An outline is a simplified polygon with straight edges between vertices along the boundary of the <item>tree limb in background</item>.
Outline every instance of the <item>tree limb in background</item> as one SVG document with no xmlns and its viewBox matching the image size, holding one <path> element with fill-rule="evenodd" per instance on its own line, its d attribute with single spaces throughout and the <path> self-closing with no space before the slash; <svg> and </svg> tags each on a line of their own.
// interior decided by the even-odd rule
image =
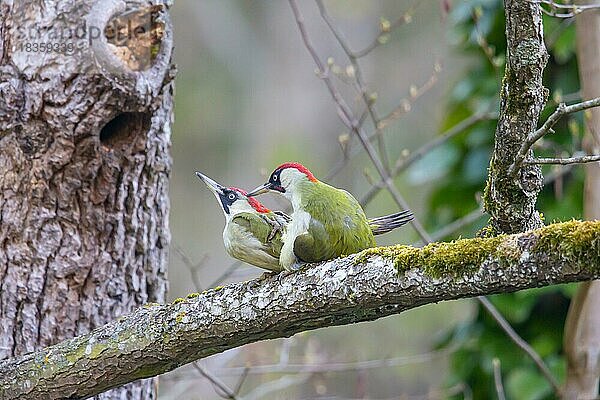
<svg viewBox="0 0 600 400">
<path fill-rule="evenodd" d="M 537 352 L 523 339 L 517 334 L 508 321 L 504 318 L 487 298 L 482 296 L 477 298 L 480 302 L 498 323 L 503 330 L 509 335 L 512 341 L 531 358 L 553 388 L 556 394 L 560 394 L 561 391 L 558 383 Z"/>
<path fill-rule="evenodd" d="M 502 381 L 500 360 L 498 358 L 494 358 L 492 361 L 493 365 L 494 375 L 495 386 L 498 399 L 499 400 L 506 400 L 504 389 Z"/>
<path fill-rule="evenodd" d="M 370 249 L 360 254 L 309 267 L 294 273 L 284 273 L 191 295 L 167 305 L 149 304 L 124 317 L 84 335 L 19 358 L 0 362 L 0 398 L 7 400 L 85 398 L 134 380 L 157 375 L 198 359 L 251 342 L 293 335 L 298 332 L 324 327 L 372 320 L 434 302 L 517 290 L 554 284 L 600 278 L 600 222 L 570 222 L 547 226 L 527 233 L 488 238 L 465 239 L 449 243 L 435 243 L 420 249 L 407 246 L 399 246 Z"/>
<path fill-rule="evenodd" d="M 492 119 L 497 117 L 495 113 L 475 113 L 455 125 L 444 132 L 434 139 L 424 144 L 418 149 L 407 156 L 398 159 L 390 175 L 394 177 L 398 175 L 435 148 L 442 145 L 455 136 L 463 132 L 470 127 L 481 121 Z M 375 185 L 361 198 L 360 202 L 363 207 L 372 200 L 375 196 L 384 186 L 384 182 L 382 181 Z"/>
<path fill-rule="evenodd" d="M 579 156 L 567 158 L 535 158 L 531 160 L 524 161 L 524 164 L 540 164 L 538 165 L 547 164 L 561 165 L 578 164 L 582 164 L 587 163 L 596 162 L 600 161 L 600 155 L 585 155 L 583 156 Z"/>
<path fill-rule="evenodd" d="M 600 106 L 600 97 L 598 97 L 593 99 L 567 106 L 562 102 L 553 113 L 540 128 L 530 133 L 523 142 L 512 165 L 510 167 L 508 171 L 509 175 L 514 177 L 524 163 L 532 164 L 532 162 L 524 162 L 532 146 L 545 135 L 552 132 L 552 127 L 557 123 L 559 119 L 566 115 L 595 107 Z"/>
<path fill-rule="evenodd" d="M 345 40 L 341 32 L 333 22 L 329 15 L 325 6 L 322 0 L 315 0 L 321 16 L 348 58 L 352 66 L 353 72 L 358 90 L 365 104 L 367 111 L 376 127 L 379 125 L 380 118 L 374 106 L 374 102 L 371 97 L 364 80 L 362 70 L 357 58 L 354 54 Z M 379 154 L 385 169 L 389 172 L 389 163 L 383 135 L 379 134 L 376 137 L 379 147 Z"/>
<path fill-rule="evenodd" d="M 222 381 L 201 365 L 197 362 L 193 362 L 192 365 L 201 375 L 211 382 L 214 388 L 216 393 L 221 397 L 227 399 L 234 400 L 238 400 L 237 394 Z"/>
<path fill-rule="evenodd" d="M 539 5 L 526 0 L 505 0 L 507 51 L 507 59 L 500 97 L 500 108 L 498 124 L 495 133 L 494 150 L 490 163 L 488 180 L 484 194 L 484 208 L 491 216 L 490 222 L 493 233 L 512 233 L 524 231 L 542 226 L 542 221 L 535 207 L 537 196 L 542 187 L 542 176 L 540 167 L 536 165 L 529 165 L 521 169 L 518 177 L 514 178 L 507 173 L 513 163 L 523 143 L 531 132 L 536 130 L 540 113 L 546 101 L 547 91 L 542 84 L 542 76 L 548 57 L 543 38 L 542 14 Z"/>
<path fill-rule="evenodd" d="M 546 14 L 550 16 L 561 18 L 570 18 L 575 16 L 585 11 L 594 10 L 600 9 L 600 3 L 592 4 L 594 3 L 586 4 L 563 4 L 556 2 L 552 0 L 529 0 L 535 3 L 540 4 L 540 9 Z M 548 5 L 550 10 L 546 10 L 542 5 Z"/>
<path fill-rule="evenodd" d="M 400 115 L 408 113 L 412 108 L 413 103 L 433 87 L 439 73 L 435 68 L 426 82 L 419 86 L 414 84 L 410 86 L 409 96 L 402 99 L 390 114 L 396 119 L 389 119 L 384 121 L 380 121 L 374 132 L 369 135 L 369 140 L 371 141 L 383 134 L 383 129 L 392 122 L 398 119 Z M 325 180 L 330 180 L 343 170 L 348 161 L 360 154 L 364 148 L 351 148 L 348 146 L 344 153 L 344 157 L 336 163 L 336 164 L 327 174 Z M 366 110 L 359 120 L 359 126 L 363 126 L 364 121 L 369 114 Z M 392 176 L 397 175 L 392 172 Z M 383 187 L 383 182 L 379 184 Z M 397 170 L 397 166 L 393 168 Z M 400 161 L 399 159 L 396 164 Z"/>
<path fill-rule="evenodd" d="M 372 52 L 375 49 L 386 42 L 389 34 L 400 26 L 410 23 L 415 10 L 419 3 L 419 1 L 415 1 L 411 6 L 401 17 L 390 23 L 390 22 L 382 19 L 380 26 L 380 30 L 377 36 L 373 39 L 371 43 L 361 50 L 352 53 L 353 57 L 358 59 L 366 56 Z"/>
</svg>

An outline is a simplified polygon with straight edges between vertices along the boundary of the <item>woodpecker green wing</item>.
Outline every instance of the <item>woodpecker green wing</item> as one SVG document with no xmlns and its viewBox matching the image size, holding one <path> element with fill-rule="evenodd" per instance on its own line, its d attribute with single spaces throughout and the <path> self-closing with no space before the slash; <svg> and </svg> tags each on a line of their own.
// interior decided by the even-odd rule
<svg viewBox="0 0 600 400">
<path fill-rule="evenodd" d="M 243 212 L 237 214 L 227 223 L 223 234 L 224 244 L 228 254 L 234 258 L 255 266 L 277 272 L 283 270 L 279 264 L 279 257 L 282 245 L 282 232 L 285 228 L 274 218 L 272 213 L 257 213 Z"/>
<path fill-rule="evenodd" d="M 338 189 L 321 182 L 309 182 L 303 189 L 302 207 L 311 217 L 307 232 L 301 233 L 296 237 L 294 244 L 294 252 L 299 259 L 308 262 L 322 261 L 343 255 L 348 255 L 376 245 L 374 238 L 362 208 L 356 199 L 346 191 Z"/>
<path fill-rule="evenodd" d="M 316 220 L 311 218 L 309 224 L 309 228 L 307 232 L 299 235 L 295 238 L 293 250 L 295 255 L 300 261 L 310 263 L 322 261 L 336 257 L 335 252 L 335 247 L 330 245 L 329 235 L 323 226 L 323 224 Z"/>
<path fill-rule="evenodd" d="M 331 188 L 342 193 L 344 197 L 340 197 L 339 209 L 344 210 L 343 221 L 344 234 L 341 240 L 341 244 L 345 250 L 342 254 L 346 255 L 355 253 L 367 248 L 376 246 L 375 240 L 365 214 L 359 202 L 348 192 L 341 189 Z"/>
<path fill-rule="evenodd" d="M 264 250 L 270 255 L 278 259 L 279 257 L 282 245 L 282 234 L 286 224 L 281 224 L 281 220 L 273 213 L 258 214 L 248 213 L 239 213 L 230 221 L 244 228 L 248 231 L 252 233 L 255 238 L 264 246 Z"/>
</svg>

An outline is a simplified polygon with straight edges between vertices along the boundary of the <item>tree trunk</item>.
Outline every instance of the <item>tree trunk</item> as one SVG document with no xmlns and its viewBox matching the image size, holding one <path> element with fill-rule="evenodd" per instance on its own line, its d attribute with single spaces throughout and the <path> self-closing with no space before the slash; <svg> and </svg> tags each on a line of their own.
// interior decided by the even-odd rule
<svg viewBox="0 0 600 400">
<path fill-rule="evenodd" d="M 0 206 L 0 359 L 14 357 L 90 331 L 132 310 L 143 303 L 164 301 L 167 288 L 166 271 L 169 240 L 167 188 L 171 162 L 169 152 L 172 116 L 173 72 L 171 65 L 172 31 L 165 8 L 135 1 L 114 1 L 48 0 L 44 1 L 0 0 Z M 150 379 L 133 383 L 98 396 L 98 399 L 156 399 L 155 383 Z"/>
<path fill-rule="evenodd" d="M 595 398 L 599 395 L 600 359 L 600 291 L 600 281 L 582 283 L 571 304 L 565 325 L 564 345 L 567 362 L 567 375 L 565 387 L 565 397 L 569 399 L 586 398 Z M 581 93 L 583 100 L 600 96 L 600 11 L 593 10 L 584 12 L 576 17 L 577 51 L 582 89 Z M 586 171 L 584 199 L 584 215 L 586 219 L 600 219 L 600 163 L 589 163 L 585 165 Z M 586 134 L 584 138 L 584 150 L 590 154 L 600 154 L 600 109 L 596 108 L 587 111 L 585 115 Z M 593 3 L 589 1 L 582 1 L 578 4 Z"/>
</svg>

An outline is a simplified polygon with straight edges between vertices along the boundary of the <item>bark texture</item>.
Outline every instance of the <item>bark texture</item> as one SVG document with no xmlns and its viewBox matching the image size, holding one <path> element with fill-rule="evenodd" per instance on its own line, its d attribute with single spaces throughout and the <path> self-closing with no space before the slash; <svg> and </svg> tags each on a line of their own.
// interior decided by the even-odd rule
<svg viewBox="0 0 600 400">
<path fill-rule="evenodd" d="M 564 345 L 567 362 L 567 373 L 564 391 L 566 399 L 593 398 L 599 396 L 600 359 L 600 280 L 582 284 L 572 301 L 565 325 Z M 596 10 L 579 14 L 576 18 L 578 66 L 579 64 L 582 98 L 586 99 L 600 96 L 600 11 Z M 584 214 L 587 219 L 600 219 L 600 163 L 590 163 L 585 165 L 586 170 L 584 200 Z M 584 150 L 590 154 L 600 154 L 600 108 L 589 109 L 585 114 L 586 135 L 584 139 Z M 577 4 L 591 4 L 596 2 L 588 1 L 581 1 Z"/>
<path fill-rule="evenodd" d="M 507 173 L 527 135 L 536 129 L 540 113 L 546 101 L 548 91 L 542 86 L 542 77 L 548 56 L 543 39 L 542 13 L 538 3 L 527 0 L 505 0 L 507 51 L 507 61 L 501 91 L 500 112 L 495 137 L 495 145 L 490 165 L 488 181 L 484 196 L 484 208 L 491 216 L 490 222 L 494 233 L 515 233 L 537 228 L 543 225 L 541 219 L 535 208 L 537 196 L 543 185 L 543 180 L 540 167 L 536 165 L 523 166 L 513 178 Z"/>
<path fill-rule="evenodd" d="M 306 330 L 371 320 L 434 302 L 510 291 L 600 277 L 600 222 L 568 222 L 525 233 L 485 239 L 467 239 L 449 243 L 434 243 L 421 249 L 404 246 L 370 249 L 360 254 L 291 272 L 217 288 L 165 305 L 149 304 L 88 334 L 16 359 L 0 362 L 0 398 L 6 400 L 83 398 L 131 381 L 160 374 L 197 359 L 255 341 L 288 336 Z"/>
<path fill-rule="evenodd" d="M 103 33 L 92 39 L 96 28 L 101 34 L 113 16 L 127 10 L 145 9 L 149 4 L 138 1 L 49 0 L 45 1 L 0 0 L 0 359 L 15 357 L 87 332 L 133 310 L 142 303 L 165 300 L 167 251 L 169 242 L 167 185 L 171 162 L 169 154 L 172 108 L 171 27 L 165 10 L 161 16 L 162 35 L 151 68 L 137 71 L 130 60 L 133 49 L 144 47 L 143 42 L 110 43 Z M 152 379 L 123 387 L 98 397 L 102 399 L 151 399 L 157 397 Z M 68 379 L 82 386 L 94 384 L 75 374 Z M 59 33 L 78 32 L 85 37 L 57 37 Z M 41 49 L 40 43 L 53 43 L 51 51 Z M 73 53 L 61 52 L 64 48 L 72 42 Z"/>
</svg>

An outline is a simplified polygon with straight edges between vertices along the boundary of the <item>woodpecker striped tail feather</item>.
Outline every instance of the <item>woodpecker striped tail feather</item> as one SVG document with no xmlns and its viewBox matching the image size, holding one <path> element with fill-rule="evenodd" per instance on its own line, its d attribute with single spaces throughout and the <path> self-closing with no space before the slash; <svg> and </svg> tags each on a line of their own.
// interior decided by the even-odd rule
<svg viewBox="0 0 600 400">
<path fill-rule="evenodd" d="M 372 231 L 373 235 L 379 235 L 387 233 L 399 227 L 404 225 L 412 220 L 414 216 L 411 210 L 405 210 L 400 212 L 392 214 L 374 218 L 369 219 L 368 223 Z"/>
</svg>

